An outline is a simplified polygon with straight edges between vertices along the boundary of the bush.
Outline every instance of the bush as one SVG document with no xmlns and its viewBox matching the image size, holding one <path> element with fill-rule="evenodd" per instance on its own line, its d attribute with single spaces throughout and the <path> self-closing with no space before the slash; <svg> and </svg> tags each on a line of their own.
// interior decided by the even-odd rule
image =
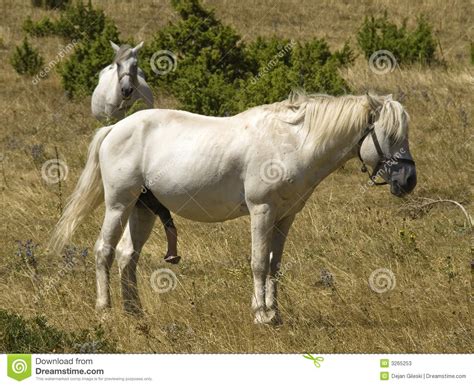
<svg viewBox="0 0 474 386">
<path fill-rule="evenodd" d="M 118 29 L 111 19 L 107 18 L 102 10 L 93 8 L 90 0 L 86 5 L 81 1 L 74 5 L 69 5 L 56 21 L 46 17 L 34 23 L 29 17 L 22 26 L 29 34 L 39 36 L 56 35 L 72 41 L 80 41 L 73 54 L 58 66 L 58 71 L 61 76 L 64 89 L 69 97 L 90 95 L 97 84 L 100 70 L 113 61 L 114 53 L 110 45 L 109 40 L 119 43 Z"/>
<path fill-rule="evenodd" d="M 24 21 L 23 26 L 23 30 L 31 36 L 41 37 L 55 34 L 56 29 L 55 24 L 49 17 L 45 17 L 40 20 L 34 23 L 30 16 Z"/>
<path fill-rule="evenodd" d="M 73 54 L 58 67 L 59 74 L 61 75 L 63 87 L 69 97 L 90 95 L 93 91 L 97 84 L 100 70 L 112 62 L 114 53 L 109 40 L 119 43 L 118 31 L 114 24 L 106 21 L 104 29 L 99 37 L 95 39 L 84 39 L 76 48 Z"/>
<path fill-rule="evenodd" d="M 278 101 L 286 97 L 293 88 L 304 88 L 308 91 L 338 94 L 345 92 L 348 88 L 337 70 L 353 61 L 353 53 L 347 44 L 342 50 L 332 53 L 324 40 L 315 39 L 306 43 L 299 43 L 282 39 L 259 39 L 247 45 L 242 42 L 240 37 L 231 27 L 223 25 L 216 17 L 213 11 L 206 10 L 198 0 L 172 0 L 172 5 L 180 16 L 179 21 L 157 32 L 152 39 L 141 51 L 139 64 L 146 74 L 147 81 L 152 87 L 165 90 L 174 96 L 180 104 L 182 109 L 208 115 L 227 115 L 234 114 L 251 106 Z M 80 3 L 76 6 L 69 6 L 56 22 L 47 17 L 35 23 L 30 19 L 24 23 L 24 28 L 31 34 L 42 36 L 54 34 L 73 39 L 81 38 L 81 43 L 75 51 L 59 68 L 64 88 L 69 96 L 81 96 L 90 94 L 97 83 L 99 71 L 112 61 L 113 55 L 109 40 L 118 41 L 118 31 L 112 21 L 106 18 L 102 11 L 93 9 L 90 2 L 86 6 Z M 163 63 L 168 66 L 168 70 L 162 67 Z"/>
<path fill-rule="evenodd" d="M 32 21 L 31 18 L 27 18 L 23 25 L 23 30 L 32 36 L 38 36 L 57 35 L 71 40 L 88 39 L 94 39 L 99 37 L 106 27 L 106 25 L 112 22 L 107 18 L 102 10 L 93 8 L 90 0 L 86 5 L 81 1 L 76 4 L 68 5 L 65 10 L 57 20 L 46 17 L 36 22 Z"/>
<path fill-rule="evenodd" d="M 83 330 L 76 332 L 66 332 L 49 325 L 46 319 L 42 316 L 38 316 L 28 319 L 24 318 L 19 315 L 0 309 L 0 352 L 7 353 L 15 352 L 18 353 L 81 352 L 89 351 L 100 352 L 118 352 L 114 342 L 107 341 L 104 335 L 103 329 L 99 326 L 93 329 Z"/>
<path fill-rule="evenodd" d="M 11 58 L 11 63 L 17 73 L 24 75 L 25 74 L 32 76 L 38 73 L 41 69 L 44 63 L 44 60 L 36 49 L 30 45 L 26 37 L 25 37 L 22 45 L 16 47 L 14 52 Z"/>
<path fill-rule="evenodd" d="M 184 109 L 205 114 L 225 114 L 224 107 L 234 82 L 245 75 L 250 69 L 250 64 L 244 54 L 242 47 L 239 43 L 240 37 L 232 28 L 225 26 L 217 19 L 212 11 L 205 10 L 197 0 L 173 0 L 172 5 L 181 17 L 179 21 L 157 32 L 152 41 L 144 47 L 140 55 L 148 60 L 140 61 L 140 65 L 147 76 L 147 82 L 153 86 L 169 90 L 177 99 Z M 156 62 L 162 59 L 159 54 L 154 63 L 151 63 L 152 54 L 171 50 L 172 54 L 168 59 L 176 63 L 176 69 L 160 75 L 153 71 L 152 64 L 156 66 Z"/>
<path fill-rule="evenodd" d="M 158 32 L 150 43 L 146 45 L 141 54 L 146 60 L 139 62 L 147 75 L 147 81 L 155 87 L 167 90 L 180 102 L 182 109 L 208 115 L 230 115 L 259 104 L 275 102 L 287 97 L 292 88 L 305 87 L 308 91 L 334 93 L 344 92 L 346 88 L 345 83 L 338 73 L 337 69 L 353 60 L 352 52 L 347 45 L 339 52 L 332 54 L 324 40 L 316 40 L 303 44 L 275 38 L 269 39 L 260 38 L 247 46 L 242 42 L 240 37 L 234 30 L 218 21 L 213 12 L 204 9 L 198 0 L 173 0 L 172 3 L 182 19 Z M 167 60 L 175 61 L 174 70 L 161 74 L 154 72 L 152 65 L 158 66 L 152 59 L 154 54 L 172 51 Z"/>
<path fill-rule="evenodd" d="M 357 41 L 365 56 L 368 58 L 375 52 L 381 50 L 388 50 L 394 55 L 398 63 L 412 63 L 417 62 L 423 64 L 432 64 L 435 60 L 435 55 L 436 45 L 435 40 L 432 34 L 432 28 L 423 16 L 417 17 L 417 25 L 415 29 L 411 31 L 406 27 L 406 19 L 400 27 L 388 20 L 387 13 L 380 17 L 366 17 L 357 34 Z"/>
<path fill-rule="evenodd" d="M 474 42 L 470 42 L 470 58 L 471 64 L 473 64 L 474 66 Z"/>
<path fill-rule="evenodd" d="M 293 41 L 281 40 L 275 38 L 267 40 L 260 38 L 248 46 L 248 54 L 259 66 L 252 77 L 242 80 L 237 94 L 236 107 L 234 112 L 243 110 L 252 106 L 274 102 L 284 99 L 293 89 L 304 89 L 310 92 L 316 92 L 332 94 L 341 94 L 348 91 L 348 87 L 337 71 L 340 67 L 352 62 L 354 58 L 353 54 L 347 44 L 341 51 L 331 53 L 325 40 L 317 39 L 304 43 L 298 43 Z"/>
<path fill-rule="evenodd" d="M 70 0 L 31 0 L 32 5 L 36 7 L 39 7 L 47 9 L 64 9 L 70 2 Z"/>
</svg>

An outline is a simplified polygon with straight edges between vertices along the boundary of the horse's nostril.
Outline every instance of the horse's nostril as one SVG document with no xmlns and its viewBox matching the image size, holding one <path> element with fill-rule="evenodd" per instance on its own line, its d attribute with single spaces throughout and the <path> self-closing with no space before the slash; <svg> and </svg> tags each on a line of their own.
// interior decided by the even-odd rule
<svg viewBox="0 0 474 386">
<path fill-rule="evenodd" d="M 130 88 L 124 89 L 126 88 L 122 88 L 121 90 L 122 94 L 124 97 L 128 97 L 132 92 L 133 90 Z"/>
<path fill-rule="evenodd" d="M 417 180 L 416 179 L 416 175 L 414 174 L 412 174 L 408 176 L 405 183 L 404 190 L 407 193 L 409 193 L 415 188 Z"/>
</svg>

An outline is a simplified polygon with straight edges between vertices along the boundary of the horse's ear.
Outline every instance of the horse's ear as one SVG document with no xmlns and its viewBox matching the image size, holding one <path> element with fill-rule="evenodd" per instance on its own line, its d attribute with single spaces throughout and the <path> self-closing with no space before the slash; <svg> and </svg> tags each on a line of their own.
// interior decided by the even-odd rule
<svg viewBox="0 0 474 386">
<path fill-rule="evenodd" d="M 400 91 L 396 97 L 396 99 L 399 103 L 403 103 L 406 98 L 406 94 L 402 91 Z"/>
<path fill-rule="evenodd" d="M 379 100 L 375 97 L 371 95 L 367 92 L 366 95 L 367 100 L 370 110 L 375 112 L 376 111 L 380 108 L 381 104 Z"/>
<path fill-rule="evenodd" d="M 143 41 L 141 42 L 136 46 L 133 49 L 133 51 L 136 53 L 137 52 L 143 47 L 144 43 Z"/>
<path fill-rule="evenodd" d="M 118 45 L 111 41 L 109 41 L 112 47 L 115 52 L 119 52 L 118 51 L 120 48 Z"/>
</svg>

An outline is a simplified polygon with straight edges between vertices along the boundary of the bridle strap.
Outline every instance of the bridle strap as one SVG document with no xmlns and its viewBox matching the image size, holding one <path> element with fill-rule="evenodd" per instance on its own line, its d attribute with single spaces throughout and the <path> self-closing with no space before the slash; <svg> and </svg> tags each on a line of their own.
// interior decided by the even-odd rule
<svg viewBox="0 0 474 386">
<path fill-rule="evenodd" d="M 119 78 L 119 81 L 123 78 L 128 75 L 128 76 L 132 77 L 132 74 L 129 72 L 123 72 L 123 73 L 119 75 L 118 80 Z"/>
<path fill-rule="evenodd" d="M 387 157 L 384 153 L 381 147 L 376 134 L 373 119 L 373 115 L 371 115 L 369 119 L 369 123 L 362 136 L 358 143 L 358 156 L 362 164 L 361 171 L 368 174 L 370 179 L 374 185 L 384 185 L 389 183 L 387 181 L 379 182 L 375 181 L 378 171 L 382 168 L 383 164 L 387 163 L 392 160 L 396 163 L 401 162 L 413 165 L 416 163 L 411 159 L 405 158 L 399 158 Z M 371 135 L 375 148 L 379 157 L 379 161 L 372 171 L 372 173 L 369 173 L 368 169 L 361 155 L 361 147 L 364 141 L 369 134 Z"/>
</svg>

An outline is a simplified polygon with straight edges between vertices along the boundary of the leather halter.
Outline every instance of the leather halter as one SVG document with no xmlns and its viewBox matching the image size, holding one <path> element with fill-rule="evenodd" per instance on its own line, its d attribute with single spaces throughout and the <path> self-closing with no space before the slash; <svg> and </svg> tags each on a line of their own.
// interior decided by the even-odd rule
<svg viewBox="0 0 474 386">
<path fill-rule="evenodd" d="M 129 72 L 123 72 L 123 73 L 119 75 L 118 80 L 119 78 L 119 81 L 123 78 L 128 75 L 128 76 L 133 77 L 131 73 Z"/>
<path fill-rule="evenodd" d="M 358 143 L 358 156 L 362 164 L 361 168 L 361 172 L 367 172 L 371 181 L 372 181 L 374 185 L 384 185 L 389 183 L 386 181 L 380 182 L 376 182 L 375 180 L 379 171 L 385 164 L 389 165 L 389 162 L 399 163 L 399 162 L 408 164 L 415 165 L 415 163 L 412 159 L 396 157 L 387 157 L 384 153 L 381 147 L 375 132 L 374 121 L 374 116 L 372 113 L 369 118 L 369 122 L 361 138 Z M 367 166 L 362 158 L 361 153 L 361 147 L 364 141 L 369 134 L 371 135 L 376 151 L 379 157 L 379 159 L 375 167 L 373 168 L 372 173 L 369 173 Z M 390 176 L 387 172 L 388 176 L 387 179 L 390 180 Z"/>
<path fill-rule="evenodd" d="M 128 72 L 124 72 L 118 76 L 118 80 L 119 82 L 126 76 L 130 76 L 132 80 L 133 88 L 135 88 L 135 83 L 133 79 L 134 79 L 132 73 Z M 119 108 L 119 110 L 121 110 L 126 106 L 122 106 L 123 102 L 129 100 L 131 96 L 130 96 L 126 98 L 122 96 L 122 102 Z"/>
</svg>

